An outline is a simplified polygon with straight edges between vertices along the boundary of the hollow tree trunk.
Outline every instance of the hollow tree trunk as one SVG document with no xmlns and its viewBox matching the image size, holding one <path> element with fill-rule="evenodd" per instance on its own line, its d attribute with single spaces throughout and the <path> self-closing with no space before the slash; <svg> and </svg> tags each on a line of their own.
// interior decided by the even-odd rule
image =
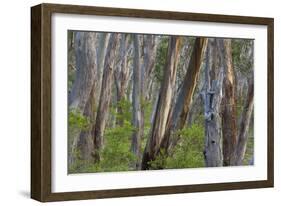
<svg viewBox="0 0 281 206">
<path fill-rule="evenodd" d="M 248 132 L 252 114 L 253 109 L 254 105 L 254 84 L 253 75 L 249 80 L 249 85 L 246 99 L 241 118 L 240 123 L 240 128 L 239 132 L 238 141 L 236 152 L 236 165 L 242 165 L 244 157 L 246 151 L 248 136 Z"/>
<path fill-rule="evenodd" d="M 103 76 L 101 89 L 98 108 L 97 113 L 95 125 L 92 129 L 93 147 L 92 156 L 93 154 L 94 161 L 100 161 L 100 150 L 102 149 L 103 143 L 103 136 L 105 127 L 108 116 L 109 107 L 111 99 L 111 92 L 112 86 L 114 65 L 116 48 L 118 38 L 118 34 L 114 33 L 110 36 L 105 58 Z"/>
<path fill-rule="evenodd" d="M 237 114 L 236 109 L 237 104 L 236 97 L 236 83 L 234 71 L 232 62 L 231 39 L 219 39 L 217 41 L 219 45 L 221 58 L 222 62 L 222 65 L 224 69 L 223 91 L 222 108 L 222 124 L 223 146 L 223 166 L 235 165 L 235 151 L 237 143 L 237 127 L 236 118 Z"/>
<path fill-rule="evenodd" d="M 149 169 L 150 165 L 149 164 L 150 161 L 155 159 L 157 152 L 158 151 L 165 132 L 166 126 L 171 105 L 172 99 L 173 94 L 172 94 L 175 83 L 176 76 L 177 62 L 179 50 L 179 45 L 180 37 L 173 36 L 169 38 L 169 42 L 166 63 L 164 69 L 165 69 L 164 74 L 164 78 L 162 83 L 158 101 L 155 115 L 151 130 L 151 132 L 147 142 L 143 156 L 141 168 L 144 170 Z"/>
<path fill-rule="evenodd" d="M 139 164 L 141 144 L 141 92 L 141 81 L 140 60 L 139 38 L 137 34 L 136 33 L 133 37 L 134 45 L 134 54 L 133 75 L 133 91 L 132 95 L 133 95 L 132 99 L 133 107 L 133 111 L 132 126 L 133 124 L 135 130 L 133 133 L 132 137 L 131 150 L 132 152 L 136 157 L 137 158 L 133 165 L 134 168 L 139 168 Z"/>
<path fill-rule="evenodd" d="M 220 108 L 222 96 L 223 67 L 220 64 L 218 52 L 217 44 L 217 40 L 213 40 L 209 39 L 209 42 L 206 55 L 206 59 L 205 76 L 206 86 L 205 90 L 202 94 L 202 98 L 204 103 L 205 132 L 205 148 L 203 154 L 204 154 L 205 162 L 206 167 L 213 167 L 222 166 L 222 153 L 221 144 L 222 142 L 221 125 Z"/>
</svg>

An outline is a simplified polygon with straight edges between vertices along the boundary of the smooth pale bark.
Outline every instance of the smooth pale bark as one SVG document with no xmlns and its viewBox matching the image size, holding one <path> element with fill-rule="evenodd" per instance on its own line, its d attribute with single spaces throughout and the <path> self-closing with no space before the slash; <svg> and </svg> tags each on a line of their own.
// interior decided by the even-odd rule
<svg viewBox="0 0 281 206">
<path fill-rule="evenodd" d="M 189 63 L 188 68 L 181 87 L 174 106 L 172 110 L 171 118 L 169 119 L 166 130 L 165 135 L 161 144 L 161 148 L 166 151 L 174 147 L 178 141 L 179 137 L 178 135 L 174 134 L 175 131 L 183 128 L 187 119 L 187 116 L 190 110 L 190 104 L 191 106 L 193 96 L 200 72 L 201 64 L 203 60 L 207 44 L 207 38 L 196 38 L 193 49 L 191 57 Z"/>
<path fill-rule="evenodd" d="M 249 126 L 251 121 L 252 113 L 254 105 L 254 82 L 253 77 L 250 77 L 249 81 L 249 85 L 246 99 L 241 118 L 240 123 L 240 127 L 239 131 L 238 142 L 236 152 L 236 165 L 242 165 L 247 146 L 248 134 Z"/>
<path fill-rule="evenodd" d="M 142 37 L 143 45 L 141 49 L 143 50 L 143 57 L 141 67 L 141 102 L 144 103 L 144 101 L 148 101 L 149 99 L 149 95 L 150 87 L 152 86 L 153 78 L 153 77 L 152 73 L 155 67 L 156 59 L 156 55 L 158 39 L 155 35 L 143 35 Z M 145 117 L 144 116 L 145 110 L 144 106 L 141 106 L 141 137 L 145 136 L 144 135 L 144 121 Z"/>
<path fill-rule="evenodd" d="M 133 37 L 134 47 L 134 54 L 133 75 L 133 91 L 132 95 L 133 95 L 132 99 L 133 107 L 133 113 L 132 124 L 134 127 L 134 131 L 132 137 L 131 150 L 132 152 L 136 157 L 137 158 L 133 165 L 134 168 L 138 168 L 140 167 L 139 162 L 140 157 L 141 141 L 141 89 L 141 81 L 140 60 L 140 54 L 139 43 L 139 39 L 137 34 L 136 33 Z"/>
<path fill-rule="evenodd" d="M 116 88 L 117 111 L 118 115 L 122 116 L 123 112 L 122 110 L 122 106 L 120 104 L 122 100 L 126 98 L 126 91 L 128 86 L 130 75 L 130 67 L 128 64 L 128 59 L 129 53 L 131 49 L 130 47 L 131 45 L 129 44 L 130 36 L 129 34 L 121 34 L 121 39 L 119 49 L 119 63 L 114 73 L 115 83 Z M 117 119 L 117 124 L 121 126 L 123 125 L 123 119 L 121 118 Z"/>
<path fill-rule="evenodd" d="M 113 68 L 115 60 L 116 47 L 118 38 L 118 34 L 114 33 L 115 34 L 111 34 L 108 45 L 105 58 L 103 76 L 101 89 L 98 108 L 97 113 L 95 125 L 92 129 L 93 147 L 92 156 L 93 154 L 94 161 L 100 161 L 100 150 L 102 149 L 103 143 L 103 136 L 109 111 L 109 107 L 111 99 L 113 76 L 113 72 L 114 68 Z"/>
<path fill-rule="evenodd" d="M 152 74 L 155 67 L 156 60 L 156 56 L 158 41 L 158 37 L 157 39 L 156 35 L 145 35 L 144 38 L 143 51 L 144 49 L 143 66 L 142 64 L 143 69 L 142 80 L 143 87 L 142 85 L 143 91 L 143 97 L 146 99 L 148 99 L 148 93 L 152 84 L 153 80 L 152 76 L 150 75 Z"/>
<path fill-rule="evenodd" d="M 236 119 L 237 113 L 236 108 L 237 104 L 236 97 L 236 84 L 235 75 L 232 62 L 231 39 L 220 39 L 217 40 L 220 51 L 220 55 L 221 55 L 220 59 L 222 60 L 222 65 L 224 69 L 223 91 L 222 108 L 222 124 L 223 146 L 223 165 L 226 166 L 235 165 L 235 151 L 237 143 L 237 126 Z"/>
<path fill-rule="evenodd" d="M 108 44 L 109 37 L 109 33 L 99 33 L 101 34 L 98 34 L 97 50 L 96 48 L 97 54 L 97 74 L 94 78 L 94 82 L 91 91 L 90 95 L 87 101 L 83 115 L 89 119 L 91 123 L 91 127 L 94 127 L 97 112 L 97 108 L 99 100 L 101 84 L 102 77 L 104 66 L 104 62 L 106 49 Z M 78 142 L 77 148 L 79 149 L 80 153 L 80 159 L 85 160 L 91 160 L 92 158 L 93 139 L 92 138 L 91 131 L 81 131 Z"/>
<path fill-rule="evenodd" d="M 97 58 L 98 74 L 98 78 L 101 79 L 102 79 L 103 70 L 104 66 L 104 63 L 106 52 L 107 47 L 110 35 L 109 33 L 100 33 L 99 36 L 99 41 L 97 51 Z"/>
<path fill-rule="evenodd" d="M 206 61 L 205 76 L 206 86 L 205 90 L 202 94 L 202 98 L 204 103 L 205 132 L 205 148 L 203 154 L 204 154 L 205 162 L 206 167 L 215 167 L 222 166 L 222 150 L 221 146 L 222 142 L 221 125 L 220 108 L 222 96 L 222 88 L 223 72 L 223 68 L 221 64 L 221 59 L 219 59 L 218 51 L 217 46 L 217 41 L 209 39 L 209 42 L 206 55 Z"/>
<path fill-rule="evenodd" d="M 94 78 L 97 73 L 96 50 L 95 51 L 96 43 L 96 34 L 88 32 L 75 32 L 75 44 L 74 44 L 76 63 L 76 73 L 75 78 L 69 98 L 69 102 L 70 108 L 78 109 L 83 112 L 90 94 L 92 86 L 94 82 Z"/>
<path fill-rule="evenodd" d="M 95 51 L 96 43 L 96 34 L 87 32 L 76 32 L 75 35 L 74 46 L 75 54 L 76 70 L 76 74 L 75 78 L 71 92 L 69 96 L 69 106 L 70 110 L 77 110 L 82 113 L 84 113 L 85 108 L 91 92 L 92 87 L 94 87 L 94 79 L 97 73 L 96 50 Z M 80 134 L 80 130 L 75 133 L 73 137 L 73 141 L 70 145 L 69 166 L 75 161 L 76 157 L 76 152 Z"/>
<path fill-rule="evenodd" d="M 81 131 L 79 137 L 77 145 L 77 148 L 79 152 L 79 159 L 84 160 L 91 160 L 92 157 L 91 154 L 93 146 L 93 141 L 91 135 L 91 131 L 85 130 L 87 131 Z M 93 97 L 94 99 L 93 88 L 92 91 L 90 94 L 90 96 L 85 108 L 83 115 L 89 119 L 91 123 L 94 123 L 94 117 L 93 112 L 94 102 Z"/>
<path fill-rule="evenodd" d="M 95 81 L 96 86 L 92 88 L 92 92 L 93 96 L 92 99 L 88 99 L 93 101 L 93 119 L 97 118 L 96 117 L 99 100 L 101 89 L 103 73 L 104 68 L 104 64 L 107 48 L 109 41 L 110 34 L 108 33 L 99 33 L 99 36 L 98 41 L 99 39 L 97 50 L 97 60 L 98 72 Z"/>
<path fill-rule="evenodd" d="M 154 120 L 152 125 L 150 135 L 147 142 L 143 156 L 141 168 L 144 170 L 149 169 L 149 162 L 155 159 L 165 132 L 166 127 L 172 101 L 173 89 L 175 84 L 177 64 L 179 49 L 180 37 L 172 36 L 169 40 L 168 50 L 167 54 L 166 63 L 164 69 L 164 76 L 160 91 L 159 98 L 157 104 L 157 108 L 155 114 Z"/>
</svg>

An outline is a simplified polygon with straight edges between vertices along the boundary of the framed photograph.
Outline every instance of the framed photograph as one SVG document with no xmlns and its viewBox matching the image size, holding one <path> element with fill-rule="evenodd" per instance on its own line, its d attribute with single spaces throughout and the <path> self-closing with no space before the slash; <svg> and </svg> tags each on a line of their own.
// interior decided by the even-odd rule
<svg viewBox="0 0 281 206">
<path fill-rule="evenodd" d="M 31 8 L 31 197 L 42 202 L 147 195 L 274 187 L 273 101 L 273 50 L 274 20 L 269 18 L 221 15 L 97 7 L 71 5 L 42 4 Z"/>
</svg>

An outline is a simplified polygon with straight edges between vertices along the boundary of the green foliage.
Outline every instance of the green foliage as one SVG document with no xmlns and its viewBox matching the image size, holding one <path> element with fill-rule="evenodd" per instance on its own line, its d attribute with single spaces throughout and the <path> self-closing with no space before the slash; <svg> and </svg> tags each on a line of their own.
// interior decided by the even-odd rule
<svg viewBox="0 0 281 206">
<path fill-rule="evenodd" d="M 104 147 L 101 151 L 101 158 L 100 162 L 96 163 L 85 161 L 77 160 L 72 170 L 76 173 L 97 172 L 103 172 L 122 171 L 126 171 L 130 170 L 129 166 L 131 162 L 135 161 L 136 157 L 134 155 L 130 150 L 131 142 L 131 137 L 134 130 L 129 121 L 124 121 L 123 126 L 118 126 L 114 128 L 110 128 L 106 129 L 104 137 L 105 139 L 105 143 Z"/>
<path fill-rule="evenodd" d="M 167 36 L 162 36 L 161 40 L 157 49 L 156 56 L 156 62 L 154 72 L 154 76 L 158 82 L 162 82 L 164 73 L 163 70 L 164 67 L 166 62 L 168 47 L 168 40 L 169 40 Z"/>
<path fill-rule="evenodd" d="M 171 156 L 166 156 L 164 151 L 160 151 L 160 153 L 155 160 L 150 162 L 151 167 L 152 169 L 163 168 L 167 169 L 184 168 L 193 168 L 204 167 L 204 157 L 202 152 L 204 147 L 204 129 L 202 125 L 198 124 L 193 124 L 192 126 L 175 132 L 173 135 L 181 137 L 179 142 L 174 149 Z"/>
<path fill-rule="evenodd" d="M 77 109 L 73 109 L 69 111 L 68 122 L 70 128 L 73 129 L 79 129 L 83 131 L 88 130 L 89 128 L 90 122 L 89 118 L 85 116 Z"/>
<path fill-rule="evenodd" d="M 81 131 L 88 131 L 90 128 L 90 122 L 89 118 L 85 116 L 77 109 L 70 109 L 68 115 L 68 136 L 69 144 L 72 144 L 73 141 L 75 136 L 77 136 L 80 132 Z M 74 155 L 77 156 L 77 154 Z M 69 146 L 70 148 L 70 145 Z"/>
<path fill-rule="evenodd" d="M 74 156 L 76 157 L 75 161 L 70 165 L 69 165 L 68 169 L 68 173 L 73 174 L 78 173 L 89 172 L 91 171 L 88 171 L 89 166 L 91 163 L 91 161 L 87 160 L 82 160 L 80 157 L 80 152 L 77 148 L 74 152 Z"/>
<path fill-rule="evenodd" d="M 253 64 L 253 57 L 251 54 L 251 50 L 253 50 L 253 40 L 235 39 L 233 40 L 232 41 L 232 57 L 235 70 L 236 69 L 242 73 L 244 75 L 248 75 L 250 72 L 252 68 Z"/>
<path fill-rule="evenodd" d="M 105 146 L 102 152 L 102 159 L 99 165 L 95 165 L 95 169 L 98 171 L 124 171 L 128 170 L 128 168 L 131 162 L 135 160 L 136 157 L 133 154 L 130 150 L 131 146 L 131 137 L 134 130 L 134 127 L 132 127 L 131 123 L 125 120 L 123 126 L 119 126 L 114 128 L 108 129 L 107 129 L 105 133 L 105 137 L 106 141 Z"/>
<path fill-rule="evenodd" d="M 123 122 L 119 126 L 118 123 L 116 127 L 108 127 L 105 129 L 104 140 L 104 148 L 100 151 L 101 157 L 100 162 L 96 163 L 89 161 L 80 160 L 78 159 L 75 163 L 70 169 L 73 173 L 101 172 L 122 171 L 126 171 L 130 170 L 129 166 L 136 158 L 134 154 L 130 151 L 131 145 L 131 139 L 134 128 L 131 123 L 132 114 L 131 113 L 132 107 L 130 102 L 125 99 L 120 100 L 117 104 L 111 105 L 110 111 L 112 115 L 116 115 L 116 120 Z M 122 113 L 118 113 L 116 110 L 117 106 L 121 109 Z"/>
<path fill-rule="evenodd" d="M 78 149 L 72 150 L 71 150 L 74 139 L 82 131 L 88 131 L 90 128 L 90 122 L 89 118 L 85 116 L 77 109 L 70 109 L 68 113 L 68 151 L 69 155 L 78 159 L 80 158 L 80 152 Z M 84 163 L 77 160 L 73 164 L 69 166 L 69 171 L 70 173 L 74 173 L 77 171 L 79 171 L 79 169 Z"/>
<path fill-rule="evenodd" d="M 132 118 L 132 103 L 128 100 L 124 98 L 123 98 L 118 102 L 116 103 L 111 105 L 110 112 L 110 113 L 116 117 L 117 122 L 121 122 L 126 121 L 131 122 Z M 118 108 L 122 111 L 121 113 L 115 109 Z"/>
</svg>

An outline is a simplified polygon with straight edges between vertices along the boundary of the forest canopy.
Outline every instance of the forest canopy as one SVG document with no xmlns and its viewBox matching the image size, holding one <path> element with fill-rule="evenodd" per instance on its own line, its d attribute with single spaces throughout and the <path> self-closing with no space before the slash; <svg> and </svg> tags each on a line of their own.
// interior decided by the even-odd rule
<svg viewBox="0 0 281 206">
<path fill-rule="evenodd" d="M 68 173 L 75 173 L 170 169 L 187 168 L 254 165 L 254 114 L 253 110 L 254 88 L 254 61 L 253 57 L 254 49 L 254 40 L 246 39 L 213 38 L 163 35 L 72 31 L 68 31 Z"/>
</svg>

